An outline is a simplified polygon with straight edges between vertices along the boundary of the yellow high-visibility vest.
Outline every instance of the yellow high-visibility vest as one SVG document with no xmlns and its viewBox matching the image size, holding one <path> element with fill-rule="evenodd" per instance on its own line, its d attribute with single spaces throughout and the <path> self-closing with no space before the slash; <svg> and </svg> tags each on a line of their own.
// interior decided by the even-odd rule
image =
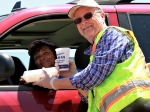
<svg viewBox="0 0 150 112">
<path fill-rule="evenodd" d="M 143 56 L 140 48 L 139 47 L 138 43 L 132 31 L 128 30 L 127 30 L 123 28 L 112 26 L 112 27 L 117 29 L 119 30 L 130 38 L 134 43 L 134 50 L 132 54 L 128 59 L 121 63 L 116 64 L 116 65 L 112 73 L 98 86 L 93 88 L 93 94 L 91 89 L 88 92 L 88 112 L 118 112 L 120 111 L 128 105 L 135 101 L 136 99 L 141 97 L 144 98 L 150 98 L 150 79 L 149 70 L 146 65 L 146 63 L 142 56 Z M 93 53 L 96 51 L 96 46 L 98 42 L 107 28 L 106 28 L 99 33 L 95 41 L 92 49 Z M 90 59 L 90 63 L 94 58 L 94 55 L 91 55 Z"/>
</svg>

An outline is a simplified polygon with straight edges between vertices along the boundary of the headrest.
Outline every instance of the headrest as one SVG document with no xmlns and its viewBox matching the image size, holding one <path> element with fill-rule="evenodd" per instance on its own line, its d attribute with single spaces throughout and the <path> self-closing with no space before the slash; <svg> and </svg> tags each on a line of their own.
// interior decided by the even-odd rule
<svg viewBox="0 0 150 112">
<path fill-rule="evenodd" d="M 15 72 L 15 67 L 14 62 L 11 56 L 7 55 L 9 54 L 0 53 L 0 80 L 4 80 L 8 78 L 14 74 Z"/>
<path fill-rule="evenodd" d="M 89 60 L 90 56 L 89 55 L 85 55 L 84 52 L 90 45 L 91 44 L 87 41 L 85 42 L 81 44 L 80 44 L 75 53 L 75 62 L 76 66 L 78 69 L 82 69 L 86 68 L 89 63 Z"/>
<path fill-rule="evenodd" d="M 29 66 L 28 70 L 31 70 L 38 69 L 38 68 L 35 63 L 34 60 L 34 59 L 31 55 L 30 57 Z"/>
</svg>

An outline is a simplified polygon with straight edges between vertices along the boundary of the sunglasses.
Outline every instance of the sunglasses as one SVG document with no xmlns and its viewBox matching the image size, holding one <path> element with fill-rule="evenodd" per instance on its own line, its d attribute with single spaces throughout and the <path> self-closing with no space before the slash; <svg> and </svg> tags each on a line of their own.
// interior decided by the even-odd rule
<svg viewBox="0 0 150 112">
<path fill-rule="evenodd" d="M 94 12 L 89 12 L 84 15 L 83 18 L 87 20 L 91 18 L 92 18 L 93 14 L 96 13 L 100 13 L 102 11 L 96 11 Z M 75 24 L 80 24 L 82 22 L 82 18 L 80 17 L 81 18 L 76 18 L 74 21 Z"/>
</svg>

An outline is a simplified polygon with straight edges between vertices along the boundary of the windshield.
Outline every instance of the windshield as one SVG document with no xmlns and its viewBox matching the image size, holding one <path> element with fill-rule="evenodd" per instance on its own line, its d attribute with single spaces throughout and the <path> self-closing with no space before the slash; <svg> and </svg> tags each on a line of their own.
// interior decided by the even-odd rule
<svg viewBox="0 0 150 112">
<path fill-rule="evenodd" d="M 12 14 L 7 14 L 5 15 L 1 15 L 0 18 L 0 22 L 6 18 Z"/>
</svg>

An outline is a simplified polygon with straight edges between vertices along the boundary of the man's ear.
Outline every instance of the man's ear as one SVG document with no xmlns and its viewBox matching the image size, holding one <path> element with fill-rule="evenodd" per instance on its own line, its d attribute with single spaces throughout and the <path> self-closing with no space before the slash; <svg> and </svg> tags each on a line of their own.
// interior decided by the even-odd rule
<svg viewBox="0 0 150 112">
<path fill-rule="evenodd" d="M 101 15 L 102 18 L 105 22 L 105 14 L 102 10 Z"/>
</svg>

